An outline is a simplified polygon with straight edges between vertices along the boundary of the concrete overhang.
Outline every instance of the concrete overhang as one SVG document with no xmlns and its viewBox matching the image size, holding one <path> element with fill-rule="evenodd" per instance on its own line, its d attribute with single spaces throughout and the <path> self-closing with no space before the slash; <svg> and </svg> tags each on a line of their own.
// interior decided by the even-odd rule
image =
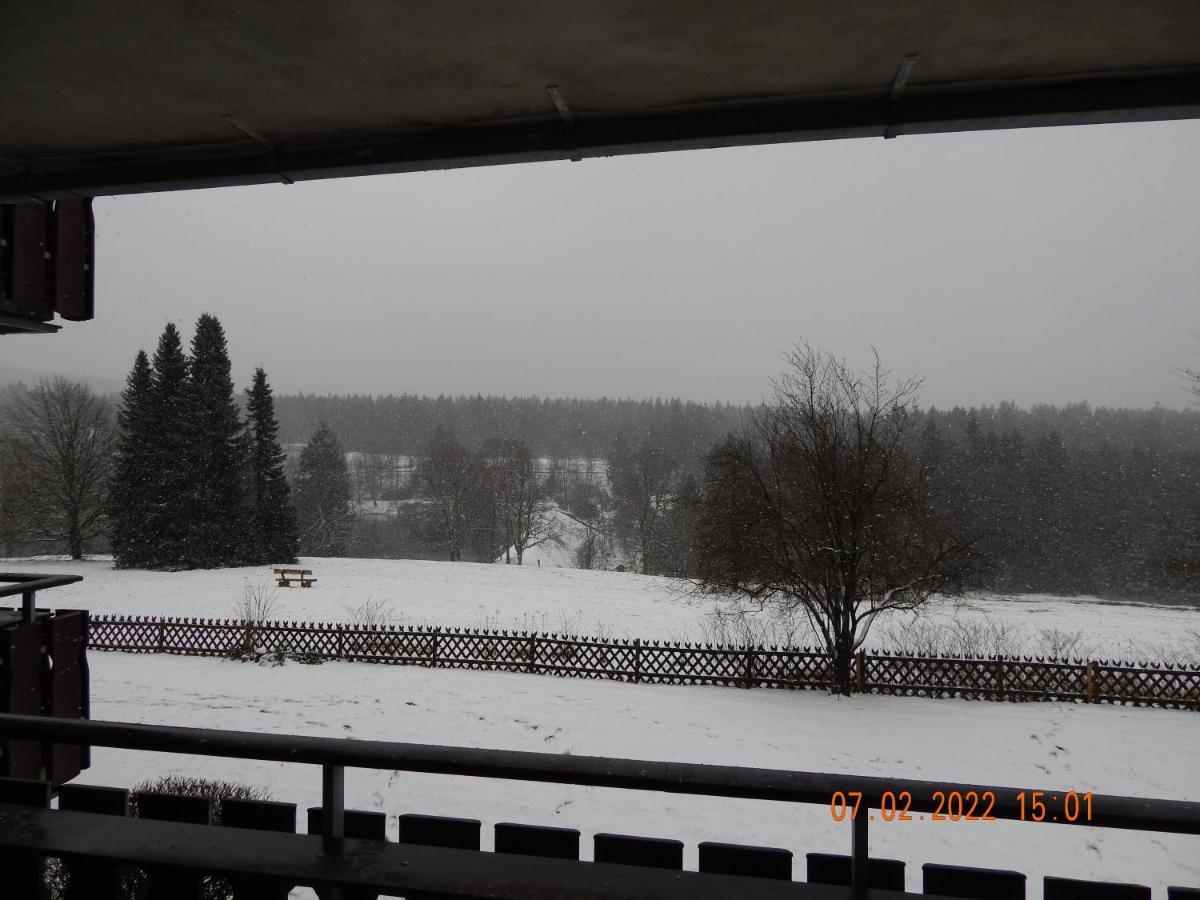
<svg viewBox="0 0 1200 900">
<path fill-rule="evenodd" d="M 1193 0 L 656 0 L 636 3 L 611 0 L 394 2 L 378 0 L 268 2 L 264 0 L 68 0 L 51 4 L 14 0 L 0 8 L 0 202 L 304 179 L 802 140 L 1200 116 L 1200 2 Z"/>
</svg>

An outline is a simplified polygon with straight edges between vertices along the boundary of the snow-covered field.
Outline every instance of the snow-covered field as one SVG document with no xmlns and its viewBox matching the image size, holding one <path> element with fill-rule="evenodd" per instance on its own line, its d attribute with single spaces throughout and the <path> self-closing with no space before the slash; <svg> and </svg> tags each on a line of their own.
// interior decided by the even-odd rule
<svg viewBox="0 0 1200 900">
<path fill-rule="evenodd" d="M 93 717 L 102 719 L 837 772 L 848 776 L 874 775 L 1200 800 L 1200 716 L 1193 712 L 1063 704 L 1010 704 L 868 696 L 834 698 L 815 692 L 742 691 L 728 688 L 645 686 L 500 673 L 335 663 L 275 668 L 215 659 L 97 653 L 92 655 Z M 713 634 L 712 599 L 696 598 L 670 579 L 562 568 L 411 561 L 307 559 L 319 580 L 314 588 L 277 590 L 275 617 L 323 621 L 348 620 L 370 603 L 397 623 L 533 629 L 663 639 L 705 639 Z M 847 852 L 848 825 L 834 823 L 825 808 L 377 772 L 348 774 L 348 801 L 356 807 L 396 813 L 419 812 L 545 824 L 681 838 L 692 866 L 698 841 L 725 840 L 790 848 L 801 862 L 805 851 Z M 918 888 L 920 862 L 940 861 L 1019 869 L 1036 879 L 1046 874 L 1151 882 L 1162 896 L 1165 884 L 1200 885 L 1200 840 L 1063 826 L 1001 823 L 908 822 L 873 827 L 873 853 L 909 862 L 909 888 Z M 877 644 L 939 625 L 944 633 L 1004 635 L 1032 647 L 1043 634 L 1080 635 L 1075 644 L 1110 655 L 1155 655 L 1154 647 L 1180 653 L 1196 639 L 1200 610 L 1181 607 L 1105 603 L 1094 599 L 1022 596 L 937 604 L 921 620 L 899 619 L 871 636 Z M 246 586 L 270 584 L 269 568 L 163 573 L 113 570 L 108 561 L 5 561 L 6 570 L 82 573 L 84 582 L 44 594 L 43 604 L 140 615 L 231 617 Z M 319 802 L 319 773 L 312 767 L 97 750 L 86 782 L 132 786 L 161 774 L 186 773 L 267 787 L 275 798 L 308 806 Z"/>
<path fill-rule="evenodd" d="M 1200 800 L 1200 715 L 1191 712 L 1061 704 L 1010 704 L 868 696 L 834 698 L 817 693 L 635 685 L 490 672 L 404 668 L 347 663 L 271 668 L 223 660 L 93 653 L 93 716 L 101 719 L 530 750 L 847 773 L 846 790 L 854 790 L 854 775 L 874 775 Z M 687 845 L 685 864 L 694 868 L 697 841 L 724 840 L 790 848 L 802 878 L 804 852 L 849 852 L 849 825 L 833 823 L 828 808 L 372 771 L 347 773 L 347 803 L 362 809 L 468 816 L 484 820 L 485 844 L 493 822 L 511 821 L 579 828 L 586 836 L 604 830 L 682 839 Z M 1037 879 L 1047 873 L 1150 883 L 1161 898 L 1168 884 L 1200 886 L 1200 837 L 1155 836 L 1062 825 L 915 821 L 872 826 L 872 853 L 908 861 L 908 889 L 919 890 L 919 863 L 935 861 L 1018 869 L 1031 877 L 1030 897 L 1038 897 Z M 169 772 L 221 778 L 269 788 L 274 797 L 304 806 L 319 804 L 319 771 L 314 767 L 96 749 L 84 782 L 128 786 Z"/>
<path fill-rule="evenodd" d="M 552 631 L 608 637 L 699 641 L 738 638 L 739 634 L 714 622 L 714 600 L 691 595 L 687 584 L 665 578 L 552 566 L 552 553 L 531 552 L 524 566 L 408 560 L 304 559 L 319 580 L 313 588 L 276 590 L 273 618 L 329 622 L 353 620 L 359 610 L 372 605 L 394 624 Z M 932 631 L 980 644 L 980 652 L 995 652 L 989 643 L 1001 639 L 1016 652 L 1043 653 L 1066 646 L 1072 655 L 1162 660 L 1183 656 L 1200 659 L 1200 610 L 1194 607 L 1108 602 L 1086 597 L 976 595 L 957 602 L 937 601 L 918 616 L 904 614 L 880 622 L 870 635 L 869 645 L 888 649 L 920 641 Z M 272 586 L 270 567 L 164 573 L 113 569 L 109 560 L 6 560 L 3 567 L 13 571 L 78 573 L 84 582 L 44 593 L 39 602 L 60 607 L 83 607 L 97 613 L 224 618 L 235 616 L 246 585 Z M 761 616 L 752 621 L 755 636 L 777 641 L 788 636 L 787 630 Z M 797 643 L 807 643 L 805 631 L 790 634 Z"/>
</svg>

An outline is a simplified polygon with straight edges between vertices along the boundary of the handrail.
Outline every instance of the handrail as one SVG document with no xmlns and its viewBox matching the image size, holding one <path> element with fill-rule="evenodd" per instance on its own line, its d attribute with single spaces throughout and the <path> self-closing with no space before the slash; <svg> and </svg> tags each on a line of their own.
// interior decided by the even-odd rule
<svg viewBox="0 0 1200 900">
<path fill-rule="evenodd" d="M 23 595 L 41 590 L 75 583 L 83 580 L 83 576 L 73 575 L 53 575 L 6 573 L 0 573 L 0 584 L 7 582 L 14 582 L 13 586 L 0 586 L 0 598 L 16 595 Z"/>
<path fill-rule="evenodd" d="M 934 794 L 991 793 L 996 800 L 987 813 L 998 819 L 1030 821 L 1027 805 L 1023 807 L 1017 795 L 1031 796 L 1035 789 L 717 765 L 592 757 L 535 752 L 232 731 L 201 728 L 98 721 L 58 719 L 9 714 L 0 716 L 0 736 L 136 750 L 205 755 L 340 767 L 366 768 L 800 803 L 830 803 L 835 792 L 861 792 L 861 807 L 878 810 L 905 791 L 911 796 L 911 812 L 924 813 L 944 809 Z M 1200 835 L 1200 802 L 1091 794 L 1091 817 L 1055 821 L 1060 824 Z M 1065 795 L 1067 789 L 1036 789 L 1047 798 Z"/>
</svg>

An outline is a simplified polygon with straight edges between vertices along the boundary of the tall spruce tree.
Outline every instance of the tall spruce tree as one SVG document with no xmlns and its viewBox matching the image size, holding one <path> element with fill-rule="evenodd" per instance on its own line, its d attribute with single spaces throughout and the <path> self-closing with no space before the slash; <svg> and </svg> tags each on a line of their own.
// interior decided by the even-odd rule
<svg viewBox="0 0 1200 900">
<path fill-rule="evenodd" d="M 248 512 L 244 487 L 248 449 L 239 409 L 235 400 L 226 340 L 223 329 L 215 315 L 205 314 L 198 319 L 191 347 L 189 398 L 190 413 L 186 427 L 190 507 L 187 517 L 191 566 L 215 567 L 248 561 L 252 554 L 248 539 Z"/>
<path fill-rule="evenodd" d="M 250 452 L 250 545 L 257 563 L 295 563 L 299 544 L 295 515 L 290 503 L 290 494 L 284 471 L 285 455 L 278 442 L 278 425 L 274 412 L 273 395 L 262 368 L 256 368 L 251 387 L 247 392 L 247 427 Z"/>
<path fill-rule="evenodd" d="M 144 525 L 147 541 L 147 554 L 142 564 L 148 568 L 177 569 L 189 567 L 192 557 L 190 548 L 191 484 L 188 449 L 190 434 L 189 362 L 183 351 L 179 331 L 172 322 L 165 326 L 153 358 L 151 391 L 148 405 L 146 491 L 148 510 Z"/>
<path fill-rule="evenodd" d="M 305 555 L 322 556 L 340 556 L 345 554 L 351 523 L 349 504 L 351 497 L 349 473 L 344 454 L 336 437 L 330 429 L 322 423 L 302 451 L 297 470 L 297 511 L 300 527 L 301 550 Z"/>
<path fill-rule="evenodd" d="M 107 513 L 110 523 L 110 542 L 116 566 L 122 568 L 146 566 L 150 561 L 155 539 L 148 526 L 153 500 L 150 477 L 153 453 L 151 433 L 153 425 L 153 374 L 149 359 L 144 351 L 139 350 L 122 395 L 118 416 L 118 433 L 116 455 L 109 492 Z"/>
</svg>

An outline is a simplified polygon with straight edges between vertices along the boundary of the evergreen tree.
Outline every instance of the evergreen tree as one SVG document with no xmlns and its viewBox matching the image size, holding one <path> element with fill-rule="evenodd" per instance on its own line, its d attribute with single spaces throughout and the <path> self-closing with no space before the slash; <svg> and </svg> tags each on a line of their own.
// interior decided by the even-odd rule
<svg viewBox="0 0 1200 900">
<path fill-rule="evenodd" d="M 260 563 L 295 563 L 298 551 L 298 539 L 295 515 L 290 503 L 290 494 L 284 471 L 285 455 L 277 441 L 278 425 L 275 417 L 272 392 L 263 370 L 259 368 L 254 371 L 252 386 L 247 392 L 248 434 L 250 465 L 249 481 L 251 517 L 250 538 L 254 561 Z"/>
<path fill-rule="evenodd" d="M 297 470 L 297 514 L 299 519 L 301 548 L 304 555 L 321 556 L 340 556 L 345 554 L 351 523 L 350 507 L 351 492 L 349 473 L 344 454 L 335 435 L 323 422 L 302 451 Z"/>
<path fill-rule="evenodd" d="M 155 537 L 147 527 L 153 500 L 150 481 L 152 451 L 153 373 L 146 352 L 139 350 L 122 395 L 118 418 L 118 438 L 107 512 L 110 523 L 110 543 L 118 569 L 148 565 L 152 555 Z"/>
<path fill-rule="evenodd" d="M 246 562 L 252 552 L 248 545 L 248 514 L 244 485 L 248 449 L 238 407 L 234 399 L 234 389 L 224 330 L 215 316 L 204 314 L 198 319 L 192 343 L 189 390 L 190 414 L 186 427 L 190 509 L 187 520 L 190 543 L 190 563 L 198 567 L 212 567 Z"/>
<path fill-rule="evenodd" d="M 143 563 L 147 568 L 173 569 L 186 568 L 191 561 L 189 521 L 192 513 L 188 450 L 190 413 L 189 386 L 189 362 L 183 351 L 180 335 L 173 323 L 167 323 L 153 358 L 151 391 L 148 412 L 146 471 L 148 510 L 144 525 L 148 550 Z"/>
</svg>

